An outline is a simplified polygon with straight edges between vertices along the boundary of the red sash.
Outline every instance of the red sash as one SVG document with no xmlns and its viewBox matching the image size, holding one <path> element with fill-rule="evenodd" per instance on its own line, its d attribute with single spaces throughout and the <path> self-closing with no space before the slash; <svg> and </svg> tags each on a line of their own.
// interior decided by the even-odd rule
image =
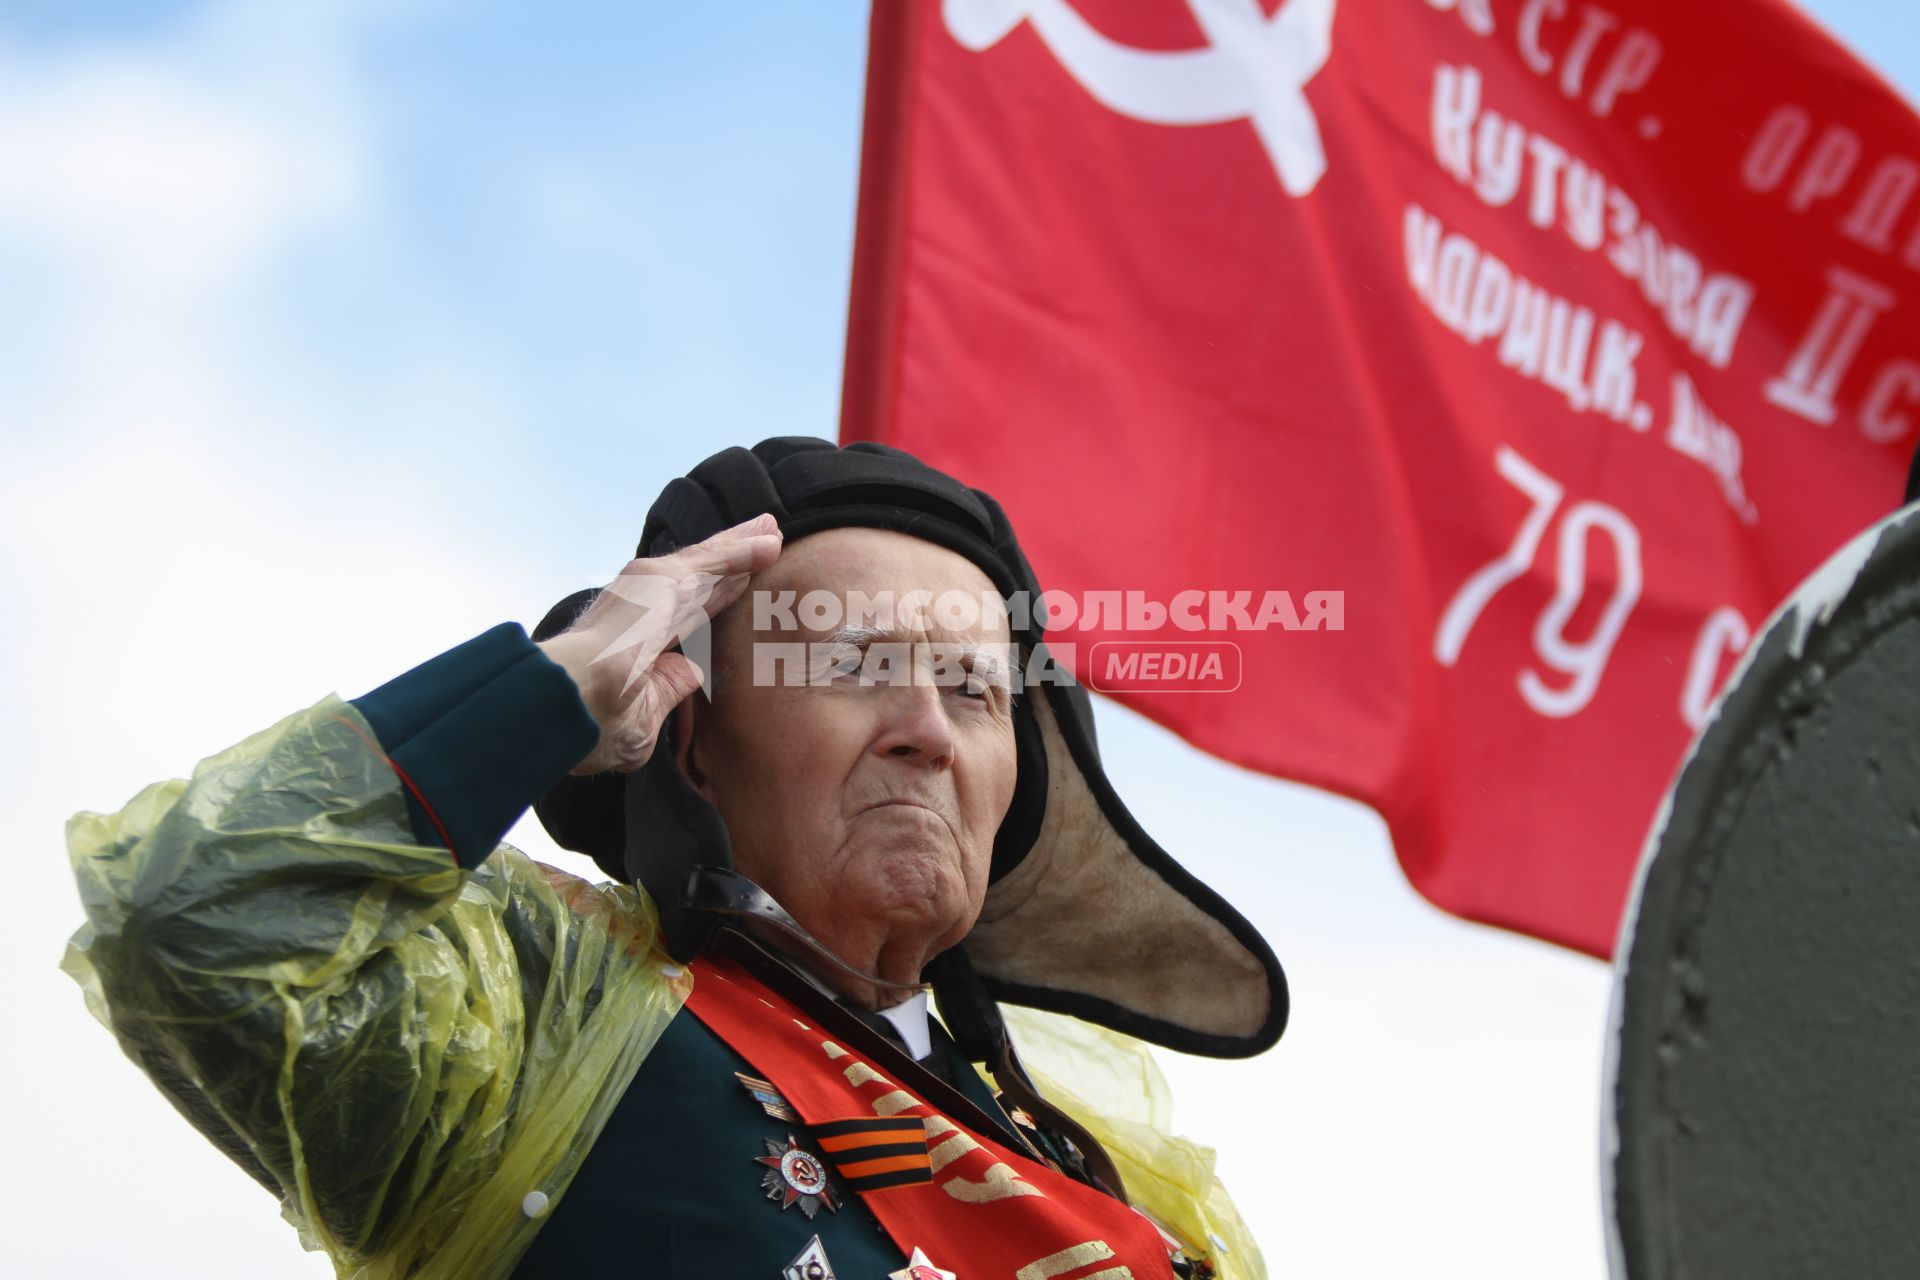
<svg viewBox="0 0 1920 1280">
<path fill-rule="evenodd" d="M 904 1255 L 920 1248 L 933 1264 L 967 1280 L 1163 1280 L 1173 1275 L 1158 1229 L 1127 1205 L 1073 1180 L 938 1111 L 808 1022 L 806 1014 L 733 961 L 710 953 L 694 962 L 695 983 L 686 1007 L 759 1071 L 810 1128 L 878 1117 L 915 1116 L 924 1122 L 932 1179 L 857 1192 Z"/>
</svg>

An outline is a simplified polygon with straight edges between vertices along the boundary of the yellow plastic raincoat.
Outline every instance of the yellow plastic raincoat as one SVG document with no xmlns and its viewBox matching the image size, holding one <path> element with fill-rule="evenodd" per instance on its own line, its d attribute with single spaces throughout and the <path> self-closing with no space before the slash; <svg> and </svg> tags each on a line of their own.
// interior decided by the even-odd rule
<svg viewBox="0 0 1920 1280">
<path fill-rule="evenodd" d="M 87 917 L 62 962 L 126 1052 L 189 1120 L 276 1196 L 308 1247 L 327 1251 L 342 1278 L 495 1280 L 508 1275 L 542 1224 L 538 1196 L 558 1200 L 654 1042 L 685 1000 L 690 979 L 659 951 L 652 904 L 633 887 L 587 883 L 536 863 L 504 843 L 472 873 L 412 837 L 400 782 L 357 708 L 332 695 L 199 764 L 191 778 L 150 785 L 115 814 L 79 813 L 68 823 L 69 850 Z M 1166 1089 L 1140 1043 L 1066 1019 L 1022 1012 L 1015 1021 L 1045 1088 L 1111 1148 L 1141 1205 L 1185 1238 L 1212 1249 L 1222 1277 L 1264 1277 L 1259 1255 L 1212 1174 L 1210 1151 L 1163 1135 Z"/>
</svg>

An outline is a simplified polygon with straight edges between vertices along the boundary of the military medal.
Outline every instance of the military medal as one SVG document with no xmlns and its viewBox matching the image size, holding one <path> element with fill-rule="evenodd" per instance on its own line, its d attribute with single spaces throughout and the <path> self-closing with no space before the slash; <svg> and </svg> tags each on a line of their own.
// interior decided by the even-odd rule
<svg viewBox="0 0 1920 1280">
<path fill-rule="evenodd" d="M 782 1280 L 838 1280 L 829 1261 L 819 1236 L 816 1234 L 782 1271 Z"/>
<path fill-rule="evenodd" d="M 955 1273 L 935 1267 L 922 1249 L 916 1246 L 913 1251 L 906 1267 L 889 1273 L 888 1280 L 957 1280 Z"/>
<path fill-rule="evenodd" d="M 784 1146 L 776 1140 L 763 1140 L 769 1154 L 754 1159 L 768 1168 L 762 1175 L 762 1185 L 769 1199 L 779 1200 L 782 1211 L 798 1202 L 807 1219 L 812 1219 L 822 1204 L 831 1212 L 837 1212 L 837 1199 L 829 1182 L 826 1167 L 818 1157 L 801 1147 L 790 1133 Z"/>
</svg>

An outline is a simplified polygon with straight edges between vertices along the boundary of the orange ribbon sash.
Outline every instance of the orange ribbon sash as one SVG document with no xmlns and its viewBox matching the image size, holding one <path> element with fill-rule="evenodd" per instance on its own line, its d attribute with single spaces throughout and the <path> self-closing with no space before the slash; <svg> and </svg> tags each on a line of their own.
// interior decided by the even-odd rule
<svg viewBox="0 0 1920 1280">
<path fill-rule="evenodd" d="M 809 1023 L 807 1014 L 730 959 L 710 953 L 694 962 L 695 984 L 686 1007 L 769 1080 L 811 1131 L 799 1136 L 840 1171 L 842 1184 L 859 1194 L 904 1255 L 921 1248 L 936 1266 L 969 1280 L 1169 1280 L 1173 1273 L 1158 1229 L 1131 1208 L 947 1116 Z M 917 1135 L 905 1120 L 918 1119 L 925 1154 L 917 1154 Z M 863 1147 L 876 1158 L 861 1160 Z"/>
</svg>

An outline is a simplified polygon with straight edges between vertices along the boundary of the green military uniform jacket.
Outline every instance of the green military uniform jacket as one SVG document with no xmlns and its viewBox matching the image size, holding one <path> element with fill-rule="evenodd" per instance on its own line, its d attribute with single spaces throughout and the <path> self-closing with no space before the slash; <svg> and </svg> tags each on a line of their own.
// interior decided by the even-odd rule
<svg viewBox="0 0 1920 1280">
<path fill-rule="evenodd" d="M 778 1277 L 816 1233 L 840 1280 L 882 1276 L 905 1265 L 906 1260 L 858 1195 L 840 1194 L 837 1212 L 821 1209 L 809 1220 L 797 1205 L 783 1209 L 760 1186 L 767 1139 L 783 1145 L 790 1134 L 815 1151 L 805 1127 L 767 1115 L 734 1075 L 755 1069 L 689 1012 L 672 1021 L 625 1095 L 557 1210 L 516 1271 L 516 1280 L 583 1275 L 690 1277 Z M 943 1034 L 935 1032 L 935 1052 L 946 1057 L 962 1090 L 993 1115 L 993 1095 Z M 956 1259 L 935 1259 L 964 1274 Z"/>
</svg>

